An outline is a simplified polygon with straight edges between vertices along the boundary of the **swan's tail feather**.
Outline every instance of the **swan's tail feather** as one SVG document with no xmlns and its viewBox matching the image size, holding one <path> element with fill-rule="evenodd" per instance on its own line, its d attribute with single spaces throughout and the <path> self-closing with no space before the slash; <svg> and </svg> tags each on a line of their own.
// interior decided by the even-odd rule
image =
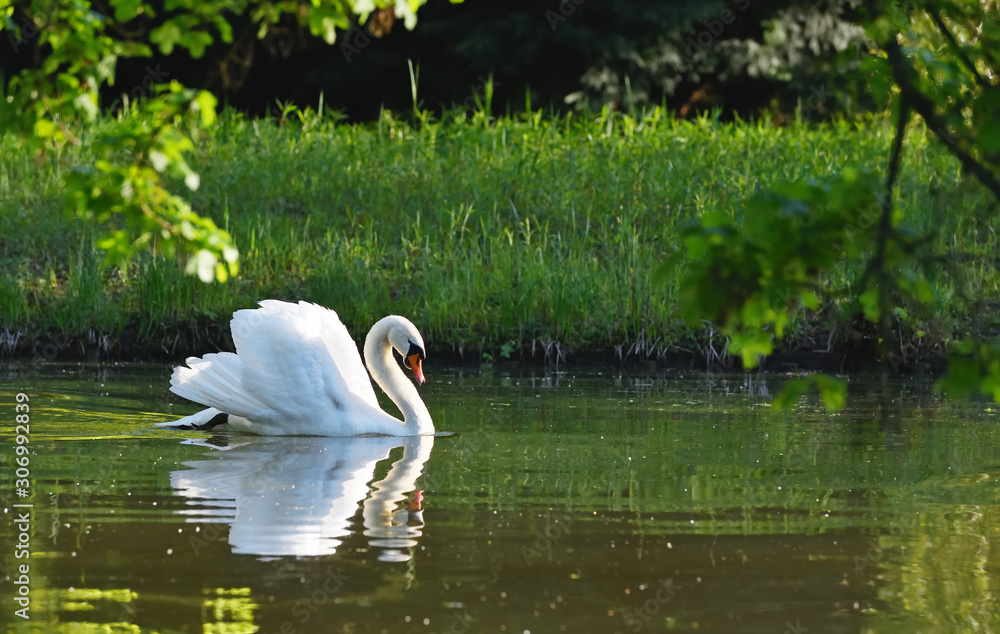
<svg viewBox="0 0 1000 634">
<path fill-rule="evenodd" d="M 175 421 L 154 424 L 160 427 L 181 430 L 209 430 L 217 426 L 228 423 L 229 415 L 214 408 L 209 408 Z"/>
<path fill-rule="evenodd" d="M 241 370 L 241 362 L 237 355 L 232 353 L 207 354 L 201 358 L 191 357 L 186 360 L 188 367 L 180 366 L 175 368 L 171 378 L 171 391 L 180 396 L 189 400 L 206 405 L 219 411 L 250 419 L 267 407 L 242 387 L 240 378 Z"/>
<path fill-rule="evenodd" d="M 240 386 L 241 382 L 238 376 L 238 366 L 240 362 L 237 356 L 231 353 L 221 353 L 219 354 L 207 354 L 202 358 L 190 357 L 185 361 L 191 368 L 178 368 L 175 373 L 187 377 L 189 382 L 202 394 L 216 400 L 242 394 L 246 391 Z"/>
</svg>

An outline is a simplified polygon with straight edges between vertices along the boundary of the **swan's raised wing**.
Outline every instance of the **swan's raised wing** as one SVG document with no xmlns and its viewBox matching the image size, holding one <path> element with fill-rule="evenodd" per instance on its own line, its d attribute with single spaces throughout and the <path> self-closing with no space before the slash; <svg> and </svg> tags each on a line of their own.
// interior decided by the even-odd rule
<svg viewBox="0 0 1000 634">
<path fill-rule="evenodd" d="M 320 325 L 320 333 L 329 352 L 348 385 L 350 391 L 376 408 L 381 409 L 368 372 L 363 362 L 356 343 L 335 311 L 315 304 L 300 302 L 300 309 L 308 308 L 316 312 Z"/>
<path fill-rule="evenodd" d="M 348 404 L 350 394 L 379 409 L 374 390 L 355 343 L 334 311 L 306 302 L 295 304 L 273 300 L 263 300 L 259 309 L 236 311 L 231 324 L 238 355 L 244 363 L 243 381 L 245 389 L 273 393 L 280 387 L 283 404 L 275 409 L 305 413 L 314 405 L 317 394 L 326 393 L 335 405 L 342 407 Z M 282 382 L 282 386 L 276 386 L 275 381 Z"/>
</svg>

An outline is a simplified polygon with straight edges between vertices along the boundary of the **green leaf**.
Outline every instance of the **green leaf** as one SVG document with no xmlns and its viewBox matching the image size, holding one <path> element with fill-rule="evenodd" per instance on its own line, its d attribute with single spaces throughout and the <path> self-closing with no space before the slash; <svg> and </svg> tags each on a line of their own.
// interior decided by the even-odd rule
<svg viewBox="0 0 1000 634">
<path fill-rule="evenodd" d="M 161 52 L 167 55 L 172 53 L 175 45 L 180 42 L 183 36 L 180 28 L 176 22 L 171 20 L 153 30 L 150 34 L 150 40 L 159 46 Z"/>
<path fill-rule="evenodd" d="M 980 385 L 980 368 L 978 360 L 964 357 L 952 357 L 949 362 L 948 369 L 945 375 L 935 384 L 936 388 L 944 392 L 949 399 L 963 399 L 972 395 Z"/>
<path fill-rule="evenodd" d="M 204 90 L 198 92 L 192 103 L 192 110 L 200 115 L 200 123 L 202 127 L 208 127 L 214 124 L 216 119 L 216 111 L 217 101 L 216 97 L 209 92 Z"/>
<path fill-rule="evenodd" d="M 73 102 L 79 112 L 83 114 L 85 119 L 92 120 L 96 118 L 99 113 L 96 95 L 88 92 L 82 92 L 74 98 Z"/>
<path fill-rule="evenodd" d="M 934 292 L 932 287 L 926 279 L 920 278 L 916 284 L 916 298 L 922 303 L 931 303 L 934 299 Z"/>
<path fill-rule="evenodd" d="M 955 341 L 950 344 L 949 351 L 955 355 L 971 355 L 975 347 L 975 343 L 970 339 L 962 339 L 964 340 Z"/>
<path fill-rule="evenodd" d="M 878 322 L 881 316 L 881 297 L 878 289 L 873 287 L 866 290 L 859 298 L 866 319 L 873 322 Z"/>
<path fill-rule="evenodd" d="M 116 21 L 122 23 L 129 22 L 143 12 L 145 8 L 141 0 L 112 0 L 110 3 L 114 10 L 114 16 Z"/>
<path fill-rule="evenodd" d="M 202 282 L 209 283 L 215 280 L 217 259 L 215 255 L 206 249 L 201 249 L 194 254 L 188 261 L 186 269 L 186 273 L 191 274 L 196 274 Z"/>
<path fill-rule="evenodd" d="M 220 16 L 217 16 L 213 21 L 220 35 L 220 39 L 225 43 L 232 43 L 233 39 L 232 27 L 224 17 Z"/>
<path fill-rule="evenodd" d="M 215 279 L 221 283 L 225 283 L 228 279 L 229 273 L 225 265 L 221 263 L 216 263 L 215 268 Z"/>
<path fill-rule="evenodd" d="M 324 40 L 327 44 L 332 45 L 336 42 L 336 30 L 337 24 L 332 18 L 324 17 L 320 22 L 318 30 Z"/>
<path fill-rule="evenodd" d="M 691 233 L 683 237 L 684 245 L 688 253 L 691 260 L 701 260 L 707 254 L 709 247 L 709 243 L 705 236 L 699 233 Z"/>
<path fill-rule="evenodd" d="M 755 368 L 758 364 L 758 357 L 769 355 L 773 350 L 773 341 L 768 333 L 758 332 L 752 333 L 735 333 L 731 335 L 730 350 L 741 355 L 742 363 L 745 369 Z"/>
<path fill-rule="evenodd" d="M 37 136 L 41 138 L 47 138 L 53 136 L 57 130 L 57 126 L 53 122 L 46 119 L 39 118 L 35 122 L 34 131 Z"/>
<path fill-rule="evenodd" d="M 108 83 L 108 85 L 113 85 L 115 72 L 117 65 L 118 55 L 109 54 L 102 57 L 100 61 L 95 65 L 95 70 L 99 79 Z"/>
<path fill-rule="evenodd" d="M 993 119 L 985 121 L 980 127 L 977 143 L 982 150 L 986 152 L 996 152 L 1000 151 L 1000 119 Z"/>
<path fill-rule="evenodd" d="M 778 410 L 788 410 L 792 408 L 805 393 L 807 393 L 814 383 L 812 377 L 789 380 L 784 384 L 780 393 L 776 396 L 772 402 L 773 407 Z"/>
<path fill-rule="evenodd" d="M 828 411 L 834 413 L 843 408 L 846 402 L 847 385 L 845 381 L 840 379 L 821 374 L 816 374 L 814 378 L 825 406 Z"/>
<path fill-rule="evenodd" d="M 799 297 L 803 305 L 810 310 L 815 310 L 819 308 L 820 302 L 819 298 L 816 293 L 810 290 L 805 290 L 800 293 Z"/>
<path fill-rule="evenodd" d="M 1000 368 L 997 363 L 992 363 L 989 372 L 981 379 L 980 386 L 980 391 L 991 396 L 995 402 L 1000 403 Z"/>
<path fill-rule="evenodd" d="M 150 163 L 157 172 L 161 172 L 165 171 L 169 163 L 169 160 L 165 154 L 156 150 L 154 150 L 149 153 L 149 159 Z"/>
<path fill-rule="evenodd" d="M 662 264 L 654 269 L 651 278 L 651 283 L 656 286 L 663 286 L 667 284 L 670 279 L 675 273 L 679 264 L 683 262 L 684 258 L 680 251 L 675 249 L 667 255 Z"/>
<path fill-rule="evenodd" d="M 336 39 L 336 28 L 346 29 L 349 25 L 349 21 L 345 13 L 342 12 L 339 5 L 335 8 L 328 6 L 315 7 L 309 12 L 308 17 L 310 32 L 315 35 L 322 37 L 325 42 L 331 45 L 335 43 Z"/>
<path fill-rule="evenodd" d="M 702 214 L 700 219 L 703 226 L 708 228 L 715 227 L 721 227 L 730 225 L 732 221 L 731 217 L 723 212 L 713 211 Z"/>
<path fill-rule="evenodd" d="M 395 13 L 397 17 L 402 17 L 404 21 L 404 25 L 408 30 L 412 30 L 416 24 L 416 10 L 422 2 L 422 0 L 396 0 Z"/>
<path fill-rule="evenodd" d="M 197 59 L 202 57 L 207 47 L 213 43 L 213 39 L 208 32 L 200 31 L 188 31 L 178 42 L 186 48 L 191 56 Z"/>
</svg>

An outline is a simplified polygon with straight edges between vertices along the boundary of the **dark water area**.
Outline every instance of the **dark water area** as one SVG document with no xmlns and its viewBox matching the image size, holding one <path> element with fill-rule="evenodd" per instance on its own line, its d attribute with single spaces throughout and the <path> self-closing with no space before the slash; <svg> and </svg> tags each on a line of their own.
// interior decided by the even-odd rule
<svg viewBox="0 0 1000 634">
<path fill-rule="evenodd" d="M 0 463 L 3 467 L 0 528 L 0 623 L 7 632 L 510 632 L 688 632 L 859 633 L 1000 632 L 1000 412 L 990 401 L 947 402 L 921 380 L 900 380 L 884 392 L 870 376 L 851 375 L 848 408 L 830 416 L 815 395 L 780 413 L 769 405 L 785 377 L 777 375 L 658 374 L 430 371 L 422 394 L 442 435 L 417 438 L 275 438 L 163 430 L 153 425 L 197 410 L 168 393 L 169 365 L 24 364 L 0 369 Z"/>
</svg>

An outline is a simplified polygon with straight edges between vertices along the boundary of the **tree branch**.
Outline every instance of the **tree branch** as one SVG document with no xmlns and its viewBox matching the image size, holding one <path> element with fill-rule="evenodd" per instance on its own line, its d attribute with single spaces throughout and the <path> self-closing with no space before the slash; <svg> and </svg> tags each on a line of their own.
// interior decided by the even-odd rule
<svg viewBox="0 0 1000 634">
<path fill-rule="evenodd" d="M 958 146 L 941 118 L 937 115 L 933 101 L 918 90 L 911 76 L 911 69 L 906 61 L 901 48 L 895 36 L 889 38 L 883 47 L 897 84 L 901 92 L 901 98 L 905 99 L 916 112 L 921 115 L 934 132 L 945 144 L 951 153 L 957 157 L 965 170 L 972 174 L 1000 200 L 1000 179 L 968 152 Z"/>
<path fill-rule="evenodd" d="M 978 71 L 974 63 L 968 56 L 965 51 L 951 32 L 943 20 L 940 14 L 932 4 L 928 3 L 925 8 L 932 20 L 947 40 L 955 53 L 975 78 L 976 82 L 981 88 L 986 89 L 991 87 L 989 83 L 985 79 Z"/>
</svg>

